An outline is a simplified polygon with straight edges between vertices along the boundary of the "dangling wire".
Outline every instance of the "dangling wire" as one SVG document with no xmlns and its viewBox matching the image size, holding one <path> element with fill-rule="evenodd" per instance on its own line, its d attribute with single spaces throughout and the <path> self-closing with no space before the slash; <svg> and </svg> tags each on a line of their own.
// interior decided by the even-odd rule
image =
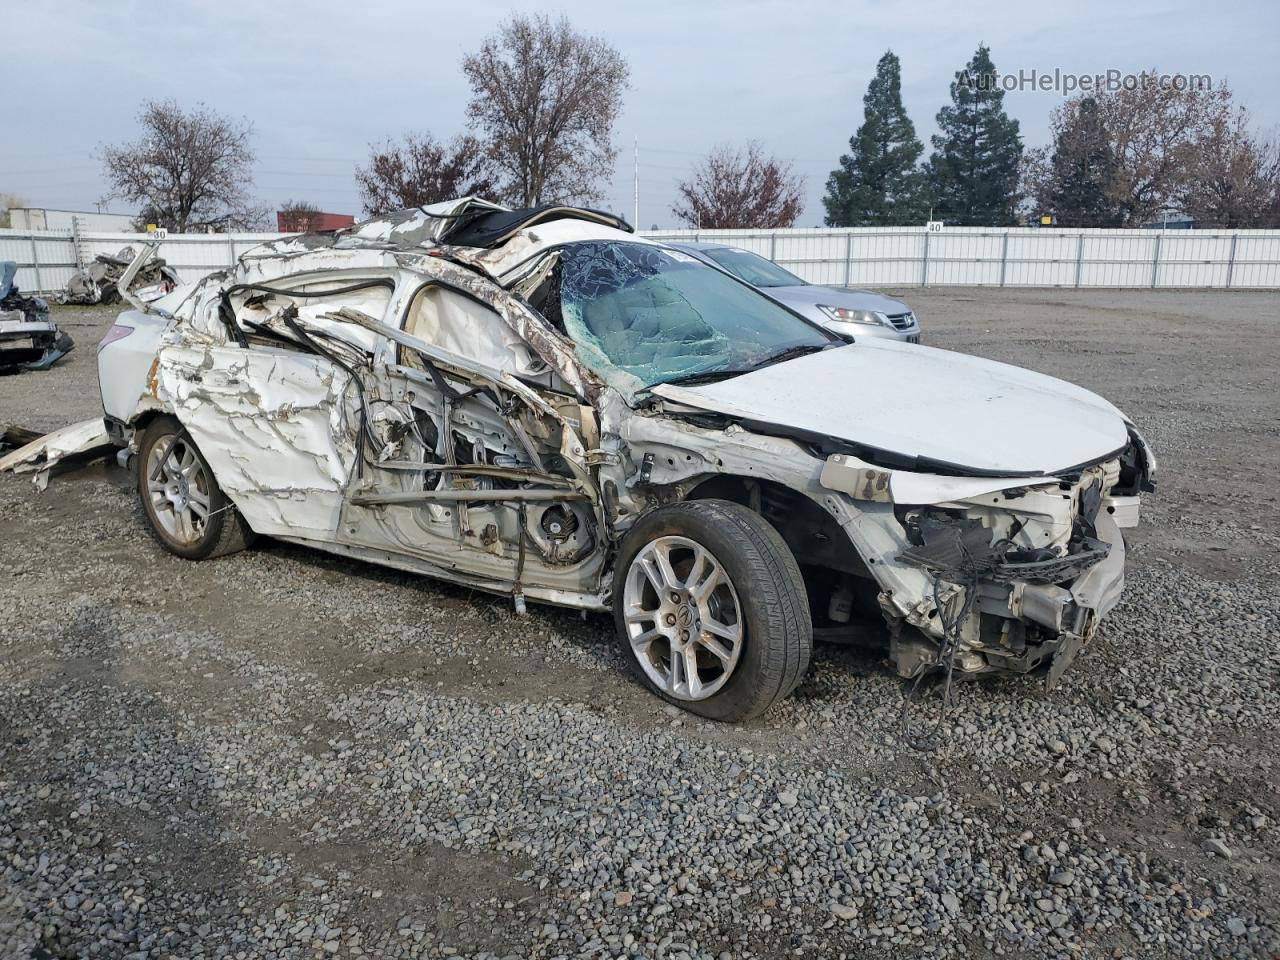
<svg viewBox="0 0 1280 960">
<path fill-rule="evenodd" d="M 921 752 L 936 752 L 941 746 L 940 733 L 950 702 L 952 678 L 961 643 L 961 632 L 976 603 L 979 574 L 977 567 L 961 538 L 957 535 L 956 544 L 963 558 L 957 570 L 945 571 L 960 592 L 944 600 L 942 594 L 947 582 L 942 571 L 932 570 L 932 596 L 942 632 L 942 637 L 933 661 L 923 667 L 904 696 L 901 715 L 901 738 L 907 746 Z M 914 730 L 908 713 L 923 677 L 939 669 L 944 673 L 938 710 L 931 724 L 926 729 Z"/>
</svg>

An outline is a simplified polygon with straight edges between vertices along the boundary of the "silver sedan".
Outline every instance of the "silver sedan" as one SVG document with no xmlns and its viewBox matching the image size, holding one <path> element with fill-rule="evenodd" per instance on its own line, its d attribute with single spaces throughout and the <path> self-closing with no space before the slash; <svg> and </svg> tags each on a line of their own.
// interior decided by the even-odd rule
<svg viewBox="0 0 1280 960">
<path fill-rule="evenodd" d="M 900 301 L 868 290 L 854 290 L 810 284 L 764 257 L 743 249 L 717 243 L 671 243 L 667 245 L 721 269 L 757 288 L 796 312 L 843 337 L 855 339 L 882 338 L 914 343 L 920 340 L 919 324 L 912 310 Z"/>
</svg>

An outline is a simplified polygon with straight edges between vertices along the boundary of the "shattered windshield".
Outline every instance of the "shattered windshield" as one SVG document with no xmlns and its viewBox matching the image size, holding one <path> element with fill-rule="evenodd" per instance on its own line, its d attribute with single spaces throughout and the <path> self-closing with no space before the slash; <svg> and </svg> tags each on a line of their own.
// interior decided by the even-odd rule
<svg viewBox="0 0 1280 960">
<path fill-rule="evenodd" d="M 582 361 L 628 395 L 658 384 L 734 375 L 797 354 L 821 349 L 839 341 L 755 291 L 684 253 L 644 244 L 596 241 L 568 245 L 558 251 L 558 261 L 539 308 L 576 343 Z"/>
<path fill-rule="evenodd" d="M 780 287 L 808 285 L 805 281 L 769 260 L 751 252 L 734 248 L 718 248 L 704 251 L 707 256 L 733 275 L 757 287 Z"/>
</svg>

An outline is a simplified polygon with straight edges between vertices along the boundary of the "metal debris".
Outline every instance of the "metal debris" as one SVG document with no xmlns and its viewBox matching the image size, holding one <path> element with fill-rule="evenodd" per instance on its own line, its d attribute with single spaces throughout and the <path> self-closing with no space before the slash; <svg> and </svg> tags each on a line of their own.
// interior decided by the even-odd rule
<svg viewBox="0 0 1280 960">
<path fill-rule="evenodd" d="M 66 458 L 106 447 L 111 443 L 102 418 L 96 418 L 67 426 L 37 438 L 0 458 L 0 472 L 35 473 L 34 483 L 38 490 L 43 490 L 47 484 L 50 469 Z"/>
<path fill-rule="evenodd" d="M 74 346 L 72 339 L 60 331 L 49 315 L 49 306 L 43 298 L 22 296 L 14 280 L 17 264 L 11 261 L 0 262 L 0 373 L 24 370 L 39 370 L 46 369 L 67 354 Z"/>
<path fill-rule="evenodd" d="M 122 297 L 118 284 L 135 257 L 135 250 L 127 245 L 115 255 L 100 254 L 86 267 L 72 275 L 65 289 L 56 296 L 59 303 L 89 305 L 118 303 Z M 177 273 L 158 257 L 148 263 L 138 273 L 129 287 L 144 303 L 156 300 L 173 290 L 180 282 Z"/>
</svg>

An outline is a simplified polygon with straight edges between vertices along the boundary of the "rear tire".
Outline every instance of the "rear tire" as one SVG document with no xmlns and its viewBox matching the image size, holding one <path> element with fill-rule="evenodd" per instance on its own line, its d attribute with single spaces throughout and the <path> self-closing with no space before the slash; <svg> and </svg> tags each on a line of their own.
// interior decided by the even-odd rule
<svg viewBox="0 0 1280 960">
<path fill-rule="evenodd" d="M 253 543 L 256 536 L 221 490 L 208 463 L 178 420 L 170 416 L 161 416 L 152 421 L 143 432 L 136 461 L 136 483 L 143 508 L 153 532 L 163 547 L 175 555 L 192 560 L 201 560 L 237 552 Z"/>
<path fill-rule="evenodd" d="M 641 680 L 653 693 L 691 712 L 721 721 L 736 721 L 758 716 L 797 687 L 807 670 L 812 653 L 812 627 L 805 588 L 797 562 L 777 531 L 764 519 L 744 506 L 723 500 L 697 500 L 664 506 L 639 519 L 623 540 L 617 559 L 613 589 L 615 623 L 625 656 Z"/>
</svg>

